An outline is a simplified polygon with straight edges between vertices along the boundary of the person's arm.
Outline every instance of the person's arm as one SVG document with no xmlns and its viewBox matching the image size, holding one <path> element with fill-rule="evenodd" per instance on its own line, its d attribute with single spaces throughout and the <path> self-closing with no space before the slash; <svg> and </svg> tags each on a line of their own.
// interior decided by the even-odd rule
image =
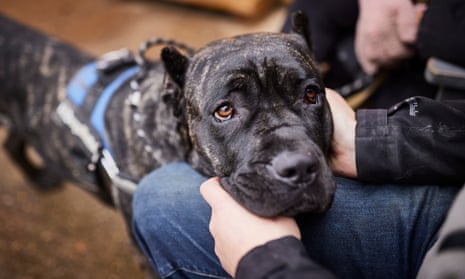
<svg viewBox="0 0 465 279">
<path fill-rule="evenodd" d="M 465 164 L 465 100 L 445 102 L 441 102 L 422 97 L 412 97 L 387 110 L 357 110 L 357 122 L 355 144 L 357 173 L 359 179 L 372 182 L 382 182 L 426 184 L 462 184 L 465 180 L 464 168 Z"/>
<path fill-rule="evenodd" d="M 358 110 L 355 116 L 353 111 L 339 94 L 331 89 L 327 89 L 327 97 L 333 114 L 334 132 L 332 146 L 333 153 L 330 159 L 330 164 L 335 174 L 376 183 L 448 184 L 462 184 L 465 180 L 464 168 L 465 164 L 465 100 L 446 101 L 442 102 L 422 97 L 416 97 L 408 99 L 389 109 L 374 109 Z"/>
<path fill-rule="evenodd" d="M 465 178 L 462 169 L 465 164 L 465 102 L 442 103 L 423 98 L 414 98 L 404 104 L 389 110 L 373 110 L 359 111 L 357 121 L 353 111 L 337 92 L 327 89 L 327 96 L 334 119 L 333 156 L 329 161 L 335 172 L 347 176 L 370 180 L 408 182 L 410 178 L 417 183 L 421 181 L 449 183 L 451 179 L 458 181 Z M 215 251 L 222 265 L 228 273 L 239 278 L 332 278 L 332 274 L 312 261 L 306 254 L 305 249 L 300 241 L 300 232 L 294 219 L 285 217 L 263 218 L 255 215 L 248 211 L 231 198 L 220 186 L 217 177 L 202 184 L 200 191 L 213 210 L 210 222 L 210 231 L 215 241 Z M 397 170 L 409 175 L 392 176 Z M 364 173 L 370 168 L 373 172 Z M 426 155 L 430 160 L 425 160 Z M 365 157 L 366 161 L 361 161 Z"/>
<path fill-rule="evenodd" d="M 271 241 L 261 246 L 256 247 L 249 252 L 240 260 L 236 273 L 236 278 L 240 279 L 279 278 L 283 279 L 285 278 L 296 279 L 303 278 L 307 279 L 316 278 L 320 279 L 331 278 L 335 278 L 334 275 L 319 265 L 311 261 L 301 241 L 294 237 L 285 237 Z"/>
<path fill-rule="evenodd" d="M 333 278 L 330 273 L 310 260 L 300 240 L 300 232 L 294 219 L 287 217 L 265 218 L 257 216 L 247 210 L 240 205 L 225 192 L 219 183 L 216 177 L 203 183 L 200 190 L 202 195 L 211 207 L 212 211 L 209 227 L 211 233 L 215 241 L 215 252 L 225 270 L 236 278 Z"/>
</svg>

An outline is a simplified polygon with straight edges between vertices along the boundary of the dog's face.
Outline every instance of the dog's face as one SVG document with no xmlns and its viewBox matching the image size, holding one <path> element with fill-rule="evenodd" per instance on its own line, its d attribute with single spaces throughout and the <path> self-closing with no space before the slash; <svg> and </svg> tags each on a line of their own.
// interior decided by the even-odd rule
<svg viewBox="0 0 465 279">
<path fill-rule="evenodd" d="M 262 33 L 241 36 L 214 42 L 203 48 L 190 59 L 178 57 L 174 60 L 178 62 L 171 66 L 186 74 L 177 76 L 171 70 L 171 75 L 183 85 L 186 104 L 186 115 L 193 146 L 208 174 L 219 176 L 221 185 L 241 204 L 256 214 L 263 216 L 294 215 L 302 212 L 326 210 L 331 203 L 335 189 L 333 178 L 326 161 L 332 134 L 331 115 L 325 97 L 325 92 L 305 39 L 299 34 L 281 34 Z M 174 58 L 172 50 L 165 50 L 164 60 L 166 65 L 169 57 Z"/>
</svg>

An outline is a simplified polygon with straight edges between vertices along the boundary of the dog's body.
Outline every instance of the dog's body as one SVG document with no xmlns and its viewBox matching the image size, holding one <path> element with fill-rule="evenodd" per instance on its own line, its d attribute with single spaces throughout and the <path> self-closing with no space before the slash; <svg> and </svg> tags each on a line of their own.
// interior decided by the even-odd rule
<svg viewBox="0 0 465 279">
<path fill-rule="evenodd" d="M 9 128 L 8 136 L 5 146 L 14 161 L 20 165 L 33 183 L 40 189 L 53 188 L 65 180 L 74 182 L 109 204 L 121 203 L 123 211 L 129 222 L 131 211 L 130 201 L 132 193 L 123 193 L 118 197 L 114 197 L 107 185 L 103 185 L 101 176 L 89 165 L 93 159 L 86 152 L 81 139 L 75 135 L 65 123 L 64 115 L 60 115 L 57 109 L 64 100 L 68 100 L 69 86 L 76 74 L 84 66 L 94 62 L 95 58 L 71 46 L 4 17 L 0 17 L 0 58 L 0 115 Z M 189 145 L 184 142 L 180 117 L 174 115 L 172 105 L 168 105 L 163 86 L 164 71 L 162 63 L 158 61 L 151 66 L 144 81 L 140 85 L 142 94 L 139 107 L 128 105 L 126 101 L 133 90 L 126 86 L 121 86 L 111 99 L 106 108 L 104 117 L 106 142 L 122 173 L 136 181 L 151 170 L 169 162 L 185 160 Z M 107 74 L 101 74 L 82 106 L 71 106 L 74 110 L 72 118 L 77 118 L 77 113 L 85 116 L 90 129 L 90 116 L 101 91 L 128 66 L 124 66 Z M 42 159 L 44 167 L 38 168 L 30 162 L 26 153 L 26 146 L 32 146 Z M 68 110 L 61 114 L 69 114 Z"/>
<path fill-rule="evenodd" d="M 90 191 L 107 200 L 115 199 L 110 190 L 101 185 L 101 179 L 89 165 L 94 158 L 88 158 L 81 148 L 86 140 L 75 135 L 88 128 L 72 129 L 70 122 L 76 121 L 69 114 L 88 115 L 91 123 L 95 113 L 92 108 L 100 102 L 99 89 L 105 92 L 113 80 L 135 66 L 134 74 L 123 80 L 109 100 L 100 121 L 106 124 L 102 136 L 103 146 L 110 151 L 121 172 L 136 181 L 152 170 L 168 162 L 186 160 L 195 168 L 208 176 L 220 176 L 221 183 L 232 196 L 250 210 L 263 216 L 292 215 L 305 211 L 323 211 L 330 205 L 334 191 L 334 184 L 331 173 L 326 163 L 332 131 L 330 112 L 324 96 L 324 89 L 312 60 L 300 14 L 295 27 L 296 34 L 252 34 L 214 42 L 203 48 L 191 57 L 184 56 L 171 46 L 162 50 L 162 60 L 144 66 L 130 62 L 100 74 L 97 82 L 91 86 L 81 104 L 69 102 L 69 85 L 80 81 L 76 74 L 94 60 L 91 56 L 0 16 L 0 58 L 0 113 L 9 123 L 10 131 L 6 146 L 12 156 L 26 171 L 35 182 L 42 185 L 54 184 L 62 180 L 71 180 L 83 185 Z M 24 148 L 27 144 L 33 146 L 43 159 L 45 169 L 37 170 L 26 160 Z M 118 197 L 126 216 L 130 219 L 131 192 Z"/>
</svg>

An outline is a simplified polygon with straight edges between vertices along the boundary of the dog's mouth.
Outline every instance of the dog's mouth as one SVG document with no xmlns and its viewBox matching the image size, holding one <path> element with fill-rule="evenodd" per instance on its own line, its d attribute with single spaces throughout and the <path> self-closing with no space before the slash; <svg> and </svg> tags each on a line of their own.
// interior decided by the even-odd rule
<svg viewBox="0 0 465 279">
<path fill-rule="evenodd" d="M 220 183 L 232 197 L 250 211 L 258 215 L 266 217 L 283 216 L 294 216 L 301 213 L 308 212 L 324 212 L 329 208 L 332 202 L 335 190 L 335 183 L 331 172 L 329 168 L 326 164 L 315 164 L 310 167 L 307 164 L 303 163 L 293 168 L 286 165 L 282 166 L 273 161 L 270 163 L 252 163 L 246 166 L 240 168 L 230 176 L 220 178 Z"/>
</svg>

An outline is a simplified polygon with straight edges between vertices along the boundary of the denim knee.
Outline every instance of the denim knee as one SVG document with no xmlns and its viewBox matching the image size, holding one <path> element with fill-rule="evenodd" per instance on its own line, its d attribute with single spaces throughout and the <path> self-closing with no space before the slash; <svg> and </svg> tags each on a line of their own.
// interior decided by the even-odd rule
<svg viewBox="0 0 465 279">
<path fill-rule="evenodd" d="M 184 163 L 172 163 L 158 169 L 145 177 L 140 183 L 134 196 L 133 209 L 133 232 L 138 243 L 152 266 L 162 278 L 200 278 L 205 277 L 212 278 L 227 278 L 228 276 L 222 268 L 214 252 L 214 242 L 208 230 L 210 214 L 210 208 L 200 195 L 200 184 L 207 179 Z"/>
</svg>

